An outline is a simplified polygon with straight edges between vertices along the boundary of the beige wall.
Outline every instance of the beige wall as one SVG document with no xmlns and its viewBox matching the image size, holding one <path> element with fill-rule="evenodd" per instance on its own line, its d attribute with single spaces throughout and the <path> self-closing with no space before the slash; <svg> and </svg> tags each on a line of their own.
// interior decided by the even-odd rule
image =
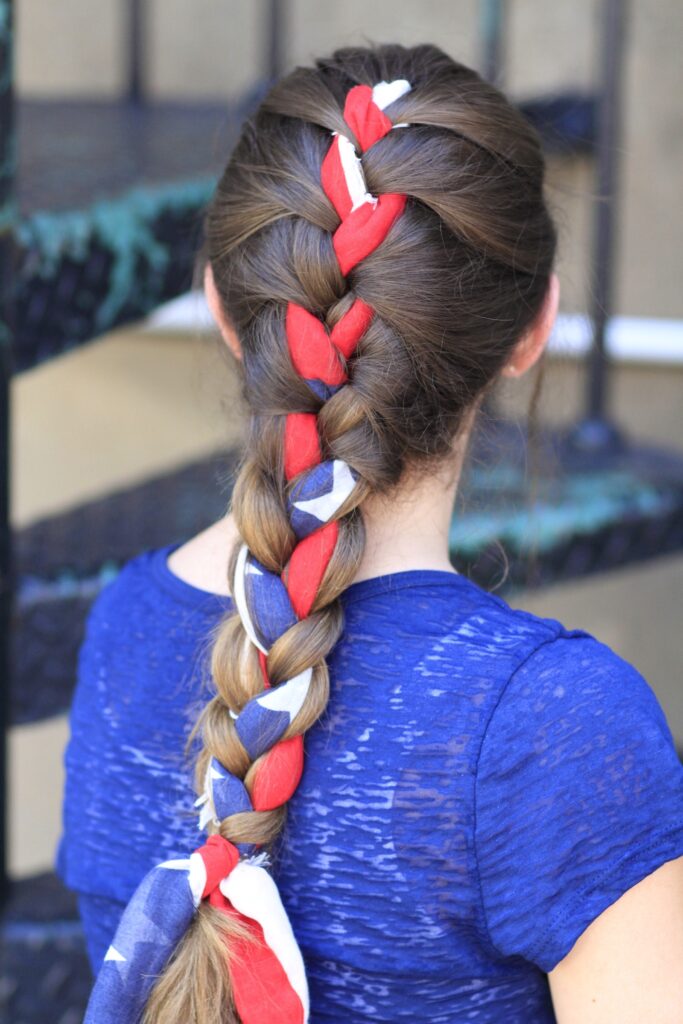
<svg viewBox="0 0 683 1024">
<path fill-rule="evenodd" d="M 638 0 L 633 5 L 633 15 L 626 66 L 625 96 L 628 112 L 625 126 L 623 180 L 624 192 L 621 257 L 618 264 L 618 305 L 623 312 L 676 317 L 683 317 L 683 290 L 681 286 L 681 249 L 683 238 L 683 117 L 681 103 L 683 92 L 683 63 L 681 59 L 681 45 L 683 41 L 683 3 L 658 0 Z"/>
<path fill-rule="evenodd" d="M 152 95 L 160 97 L 198 97 L 237 94 L 249 88 L 263 67 L 263 23 L 267 6 L 260 0 L 174 0 L 149 0 L 149 24 L 151 59 L 149 69 L 149 86 Z"/>
<path fill-rule="evenodd" d="M 398 42 L 407 45 L 436 41 L 456 58 L 469 64 L 477 61 L 477 0 L 458 0 L 454 3 L 441 0 L 421 0 L 417 2 L 392 2 L 388 0 L 343 0 L 339 3 L 311 0 L 292 0 L 292 26 L 289 42 L 293 62 L 307 62 L 314 56 L 339 46 L 372 42 Z"/>
<path fill-rule="evenodd" d="M 145 75 L 152 98 L 205 98 L 237 93 L 251 83 L 260 66 L 261 43 L 259 35 L 266 5 L 262 0 L 141 0 L 147 27 L 148 46 Z M 120 0 L 61 0 L 57 4 L 45 0 L 16 0 L 17 76 L 19 90 L 26 95 L 116 96 L 126 89 L 127 3 Z"/>
<path fill-rule="evenodd" d="M 106 97 L 117 94 L 122 86 L 121 72 L 124 59 L 124 25 L 121 15 L 123 5 L 117 0 L 64 0 L 52 4 L 44 0 L 15 0 L 15 73 L 19 94 L 51 97 L 56 95 Z"/>
<path fill-rule="evenodd" d="M 683 234 L 680 169 L 683 164 L 683 123 L 680 106 L 683 71 L 679 53 L 683 34 L 683 4 L 678 0 L 631 0 L 624 73 L 626 110 L 624 119 L 620 237 L 621 245 L 616 268 L 616 311 L 627 315 L 683 317 L 679 251 Z M 151 97 L 200 99 L 235 94 L 246 88 L 263 65 L 266 0 L 148 0 L 149 45 L 146 74 Z M 28 95 L 82 94 L 101 97 L 119 94 L 125 83 L 125 5 L 118 0 L 63 0 L 57 5 L 41 0 L 17 0 L 17 74 L 20 93 Z M 406 43 L 434 40 L 459 59 L 476 66 L 479 58 L 479 5 L 477 0 L 340 0 L 290 0 L 286 49 L 291 63 L 303 62 L 338 45 L 392 39 Z M 546 3 L 541 0 L 509 0 L 505 87 L 516 97 L 567 87 L 592 88 L 598 64 L 599 0 L 574 0 L 570 3 Z M 550 198 L 560 224 L 560 262 L 564 310 L 585 310 L 590 294 L 589 254 L 593 182 L 591 160 L 573 158 L 549 163 Z"/>
</svg>

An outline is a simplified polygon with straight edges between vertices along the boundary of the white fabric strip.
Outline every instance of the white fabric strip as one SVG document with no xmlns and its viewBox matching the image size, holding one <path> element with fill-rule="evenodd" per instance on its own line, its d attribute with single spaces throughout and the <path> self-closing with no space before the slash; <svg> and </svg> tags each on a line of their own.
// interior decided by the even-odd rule
<svg viewBox="0 0 683 1024">
<path fill-rule="evenodd" d="M 194 806 L 200 808 L 198 827 L 202 832 L 210 822 L 218 823 L 213 799 L 212 782 L 213 778 L 220 778 L 220 775 L 214 770 L 210 759 L 205 773 L 203 793 L 194 801 Z"/>
<path fill-rule="evenodd" d="M 267 871 L 253 862 L 240 861 L 220 884 L 220 890 L 240 913 L 258 922 L 263 930 L 265 941 L 280 962 L 292 987 L 300 998 L 304 1011 L 304 1022 L 309 1021 L 309 995 L 303 959 L 275 882 Z"/>
<path fill-rule="evenodd" d="M 189 871 L 188 880 L 194 903 L 195 909 L 199 907 L 207 879 L 206 868 L 203 859 L 199 853 L 191 853 L 189 860 Z"/>
<path fill-rule="evenodd" d="M 340 160 L 346 184 L 352 204 L 352 211 L 368 202 L 376 206 L 377 198 L 368 193 L 361 162 L 356 153 L 354 145 L 348 137 L 339 134 L 337 140 Z"/>
<path fill-rule="evenodd" d="M 247 634 L 254 645 L 265 654 L 268 654 L 268 649 L 263 646 L 257 636 L 250 615 L 246 599 L 244 580 L 246 571 L 259 572 L 256 567 L 248 565 L 247 561 L 249 550 L 246 544 L 242 544 L 236 564 L 234 584 L 235 593 L 234 598 L 236 606 Z"/>
<path fill-rule="evenodd" d="M 352 212 L 366 203 L 376 206 L 377 198 L 368 192 L 361 161 L 356 152 L 352 142 L 348 137 L 332 132 L 337 138 L 340 162 L 344 174 L 346 186 L 352 203 Z M 411 85 L 406 79 L 399 79 L 391 82 L 381 81 L 372 88 L 373 101 L 381 110 L 411 90 Z M 406 123 L 392 125 L 392 128 L 401 127 L 408 127 Z"/>
<path fill-rule="evenodd" d="M 194 806 L 200 808 L 197 827 L 199 831 L 204 831 L 209 823 L 216 821 L 215 809 L 210 801 L 206 791 L 195 801 Z"/>
<path fill-rule="evenodd" d="M 404 95 L 411 90 L 411 84 L 405 79 L 398 79 L 390 82 L 382 81 L 376 84 L 372 89 L 373 101 L 382 111 L 394 101 Z"/>
</svg>

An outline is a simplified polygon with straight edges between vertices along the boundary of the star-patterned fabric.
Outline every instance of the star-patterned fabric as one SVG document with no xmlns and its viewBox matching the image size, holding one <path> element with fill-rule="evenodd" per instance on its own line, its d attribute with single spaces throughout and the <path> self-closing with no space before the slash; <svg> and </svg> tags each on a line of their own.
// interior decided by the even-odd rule
<svg viewBox="0 0 683 1024">
<path fill-rule="evenodd" d="M 326 715 L 307 732 L 303 776 L 288 805 L 287 827 L 272 870 L 306 965 L 313 1024 L 338 1024 L 352 1013 L 354 1024 L 414 1022 L 416 1005 L 433 1024 L 555 1023 L 545 972 L 559 962 L 589 923 L 631 886 L 670 858 L 683 855 L 683 771 L 663 712 L 652 690 L 635 668 L 590 634 L 509 606 L 460 574 L 412 569 L 360 581 L 342 593 L 345 631 L 328 658 L 331 692 Z M 60 874 L 78 894 L 93 969 L 98 970 L 133 891 L 159 860 L 182 859 L 199 844 L 190 765 L 182 754 L 187 734 L 204 694 L 200 662 L 209 634 L 233 601 L 197 589 L 174 575 L 166 565 L 175 543 L 133 558 L 96 599 L 88 619 L 70 722 Z"/>
<path fill-rule="evenodd" d="M 115 939 L 106 952 L 88 1008 L 84 1024 L 120 1024 L 124 1021 L 137 1022 L 140 1018 L 156 975 L 160 973 L 192 921 L 197 904 L 190 886 L 190 858 L 165 862 L 155 867 L 145 876 L 125 910 L 117 929 Z"/>
<path fill-rule="evenodd" d="M 359 475 L 342 459 L 323 460 L 315 413 L 296 413 L 283 416 L 283 478 L 291 486 L 287 506 L 297 543 L 281 576 L 269 570 L 242 544 L 232 583 L 236 607 L 247 635 L 258 651 L 265 689 L 237 709 L 227 708 L 228 721 L 254 766 L 247 786 L 213 756 L 207 768 L 204 791 L 197 802 L 200 827 L 216 826 L 231 813 L 274 810 L 288 801 L 298 785 L 303 767 L 301 734 L 284 738 L 306 703 L 313 677 L 313 664 L 273 686 L 268 678 L 267 655 L 274 643 L 310 612 L 337 543 L 339 514 L 356 487 Z M 132 898 L 110 952 L 99 971 L 86 1019 L 87 1024 L 117 1020 L 121 1024 L 136 1024 L 157 976 L 192 920 L 191 905 L 178 900 L 179 886 L 193 892 L 194 910 L 206 896 L 220 910 L 258 923 L 261 953 L 248 959 L 233 954 L 226 957 L 235 1002 L 243 1024 L 265 1024 L 275 1006 L 281 1024 L 306 1024 L 309 1002 L 302 957 L 271 876 L 252 859 L 259 856 L 254 844 L 244 842 L 231 848 L 246 861 L 231 866 L 219 889 L 197 894 L 192 886 L 191 860 L 183 883 L 171 874 L 185 862 L 166 863 L 153 870 Z M 405 195 L 370 195 L 366 189 L 360 155 L 394 128 L 382 109 L 411 89 L 404 79 L 375 86 L 356 85 L 348 91 L 343 114 L 359 143 L 360 154 L 351 140 L 335 132 L 321 169 L 321 185 L 341 221 L 331 240 L 343 275 L 380 246 L 405 206 Z M 285 332 L 292 365 L 323 404 L 348 382 L 348 362 L 373 316 L 371 308 L 356 299 L 330 332 L 319 318 L 292 301 L 286 305 Z M 236 870 L 251 883 L 242 889 L 231 881 Z M 156 939 L 155 955 L 149 959 L 149 947 Z M 154 931 L 156 915 L 165 923 Z"/>
</svg>

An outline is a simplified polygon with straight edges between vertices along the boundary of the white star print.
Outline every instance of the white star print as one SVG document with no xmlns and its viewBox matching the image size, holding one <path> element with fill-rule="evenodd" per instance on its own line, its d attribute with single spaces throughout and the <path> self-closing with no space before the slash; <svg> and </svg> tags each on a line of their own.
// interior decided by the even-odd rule
<svg viewBox="0 0 683 1024">
<path fill-rule="evenodd" d="M 105 955 L 104 960 L 107 961 L 126 962 L 126 958 L 111 944 Z"/>
<path fill-rule="evenodd" d="M 302 706 L 307 695 L 312 675 L 312 668 L 309 667 L 289 680 L 269 690 L 258 696 L 257 701 L 260 706 L 273 711 L 285 711 L 289 713 L 291 721 L 295 718 Z"/>
<path fill-rule="evenodd" d="M 293 503 L 295 508 L 312 516 L 323 522 L 327 522 L 331 517 L 344 502 L 355 486 L 355 480 L 347 463 L 342 460 L 333 460 L 333 485 L 331 491 L 311 499 L 303 499 Z"/>
</svg>

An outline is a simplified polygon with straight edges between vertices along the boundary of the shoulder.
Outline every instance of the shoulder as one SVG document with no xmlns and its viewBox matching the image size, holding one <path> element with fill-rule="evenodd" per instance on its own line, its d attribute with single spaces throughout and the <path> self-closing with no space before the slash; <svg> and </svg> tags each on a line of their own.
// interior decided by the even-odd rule
<svg viewBox="0 0 683 1024">
<path fill-rule="evenodd" d="M 516 668 L 499 694 L 483 734 L 475 778 L 475 842 L 489 937 L 499 953 L 525 956 L 547 972 L 563 957 L 586 925 L 622 893 L 669 858 L 683 854 L 683 769 L 666 716 L 652 687 L 635 666 L 589 632 L 566 629 L 531 652 Z"/>
<path fill-rule="evenodd" d="M 675 753 L 675 744 L 665 713 L 652 687 L 636 667 L 587 630 L 560 627 L 556 635 L 545 639 L 523 656 L 500 689 L 484 730 L 477 769 L 479 790 L 495 790 L 501 779 L 518 779 L 528 786 L 532 775 L 543 785 L 569 788 L 605 768 L 606 761 L 612 760 L 612 778 L 622 771 L 648 773 L 647 755 L 660 753 L 666 758 Z"/>
<path fill-rule="evenodd" d="M 92 656 L 120 661 L 125 657 L 136 657 L 140 647 L 177 645 L 190 639 L 197 628 L 203 626 L 205 617 L 209 612 L 213 613 L 218 599 L 209 594 L 203 600 L 199 591 L 195 592 L 180 580 L 173 577 L 166 567 L 166 560 L 170 545 L 142 550 L 105 576 L 86 613 L 80 656 L 82 661 Z"/>
<path fill-rule="evenodd" d="M 96 593 L 90 606 L 86 622 L 86 635 L 96 627 L 105 625 L 110 618 L 131 608 L 136 600 L 142 599 L 148 594 L 150 585 L 154 575 L 153 566 L 161 551 L 160 547 L 140 552 L 104 575 L 102 584 Z"/>
<path fill-rule="evenodd" d="M 116 568 L 110 568 L 101 578 L 100 585 L 86 611 L 78 651 L 77 679 L 74 697 L 74 706 L 81 702 L 85 693 L 94 694 L 93 680 L 108 676 L 116 669 L 126 672 L 142 655 L 153 633 L 159 633 L 164 621 L 168 619 L 167 599 L 162 590 L 155 586 L 153 565 L 161 549 L 147 549 L 132 557 Z"/>
<path fill-rule="evenodd" d="M 483 731 L 476 770 L 476 784 L 478 804 L 495 816 L 501 793 L 513 799 L 521 817 L 551 806 L 555 815 L 574 800 L 584 800 L 584 807 L 609 804 L 616 821 L 620 815 L 618 805 L 632 789 L 644 793 L 652 784 L 670 788 L 680 803 L 683 771 L 669 724 L 655 691 L 636 667 L 587 630 L 561 628 L 557 635 L 542 642 L 521 659 L 498 692 Z"/>
<path fill-rule="evenodd" d="M 559 741 L 564 734 L 577 738 L 579 729 L 585 734 L 593 731 L 602 732 L 611 728 L 626 731 L 637 724 L 659 732 L 673 743 L 666 718 L 654 690 L 635 665 L 587 629 L 570 627 L 554 617 L 537 615 L 520 608 L 512 608 L 502 599 L 488 593 L 478 615 L 471 616 L 501 649 L 512 652 L 505 671 L 501 673 L 500 686 L 490 710 L 485 739 L 489 746 L 509 742 L 511 730 L 520 743 L 537 741 L 542 730 L 546 742 Z"/>
<path fill-rule="evenodd" d="M 492 734 L 508 719 L 527 721 L 538 729 L 540 723 L 553 724 L 556 740 L 565 731 L 575 731 L 578 727 L 602 731 L 613 726 L 625 731 L 638 722 L 659 730 L 670 738 L 671 734 L 662 708 L 651 686 L 636 667 L 591 633 L 583 629 L 569 629 L 559 623 L 555 635 L 542 640 L 520 663 L 510 677 L 492 714 Z"/>
<path fill-rule="evenodd" d="M 223 596 L 229 596 L 228 575 L 228 560 L 233 546 L 239 535 L 232 516 L 228 514 L 174 549 L 168 560 L 169 567 L 179 579 L 197 588 Z"/>
<path fill-rule="evenodd" d="M 512 671 L 521 659 L 538 646 L 566 630 L 559 620 L 511 607 L 503 598 L 485 589 L 464 574 L 427 570 L 409 570 L 353 583 L 342 596 L 345 611 L 350 613 L 347 620 L 353 632 L 358 619 L 378 633 L 400 632 L 402 640 L 408 643 L 413 640 L 421 651 L 431 644 L 446 645 L 455 660 L 468 653 L 485 658 L 491 663 L 498 661 L 503 671 L 506 665 Z"/>
<path fill-rule="evenodd" d="M 214 613 L 217 604 L 219 609 L 228 604 L 227 569 L 229 555 L 237 533 L 231 517 L 224 517 L 186 541 L 144 549 L 107 574 L 90 607 L 87 626 L 92 628 L 112 615 L 144 610 L 163 608 L 165 614 L 175 606 L 192 606 Z"/>
</svg>

